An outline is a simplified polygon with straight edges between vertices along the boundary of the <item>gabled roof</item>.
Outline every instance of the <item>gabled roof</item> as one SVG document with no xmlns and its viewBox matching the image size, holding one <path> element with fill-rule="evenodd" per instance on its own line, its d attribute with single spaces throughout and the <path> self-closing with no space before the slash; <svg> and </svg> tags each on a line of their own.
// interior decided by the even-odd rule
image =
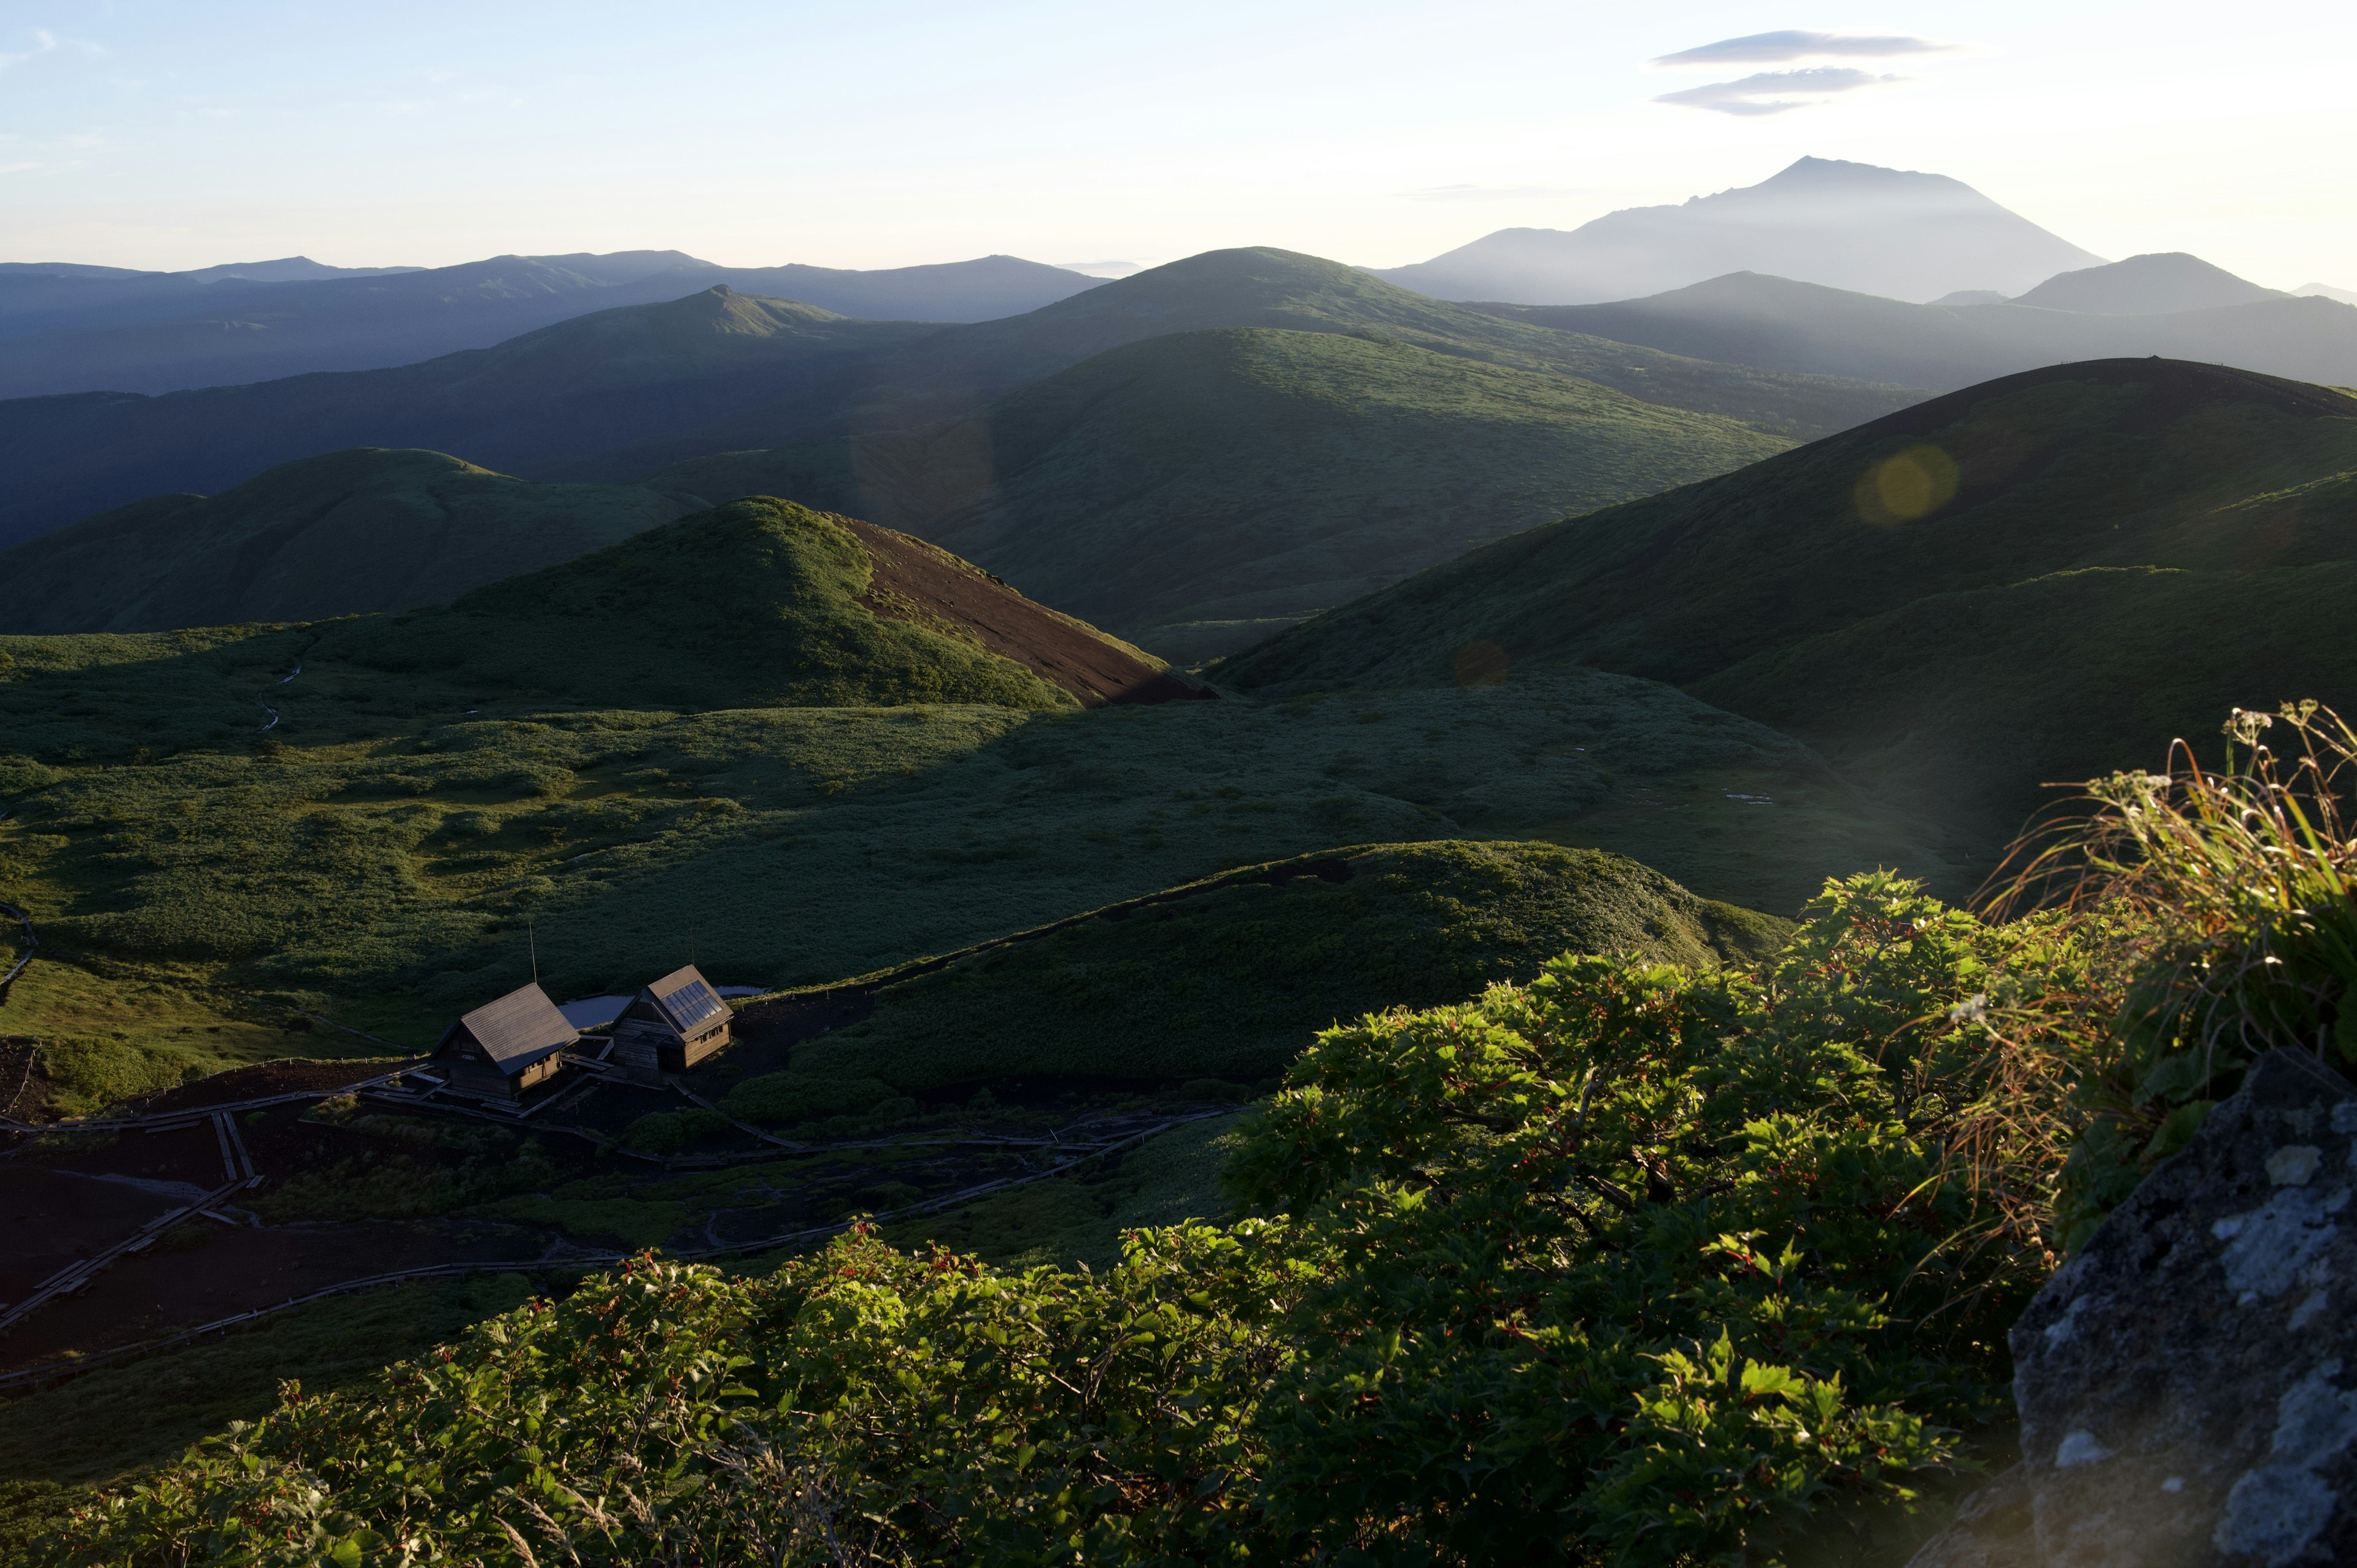
<svg viewBox="0 0 2357 1568">
<path fill-rule="evenodd" d="M 703 1027 L 726 1012 L 726 1003 L 692 963 L 648 984 L 641 995 L 651 1002 L 683 1037 Z"/>
<path fill-rule="evenodd" d="M 514 1074 L 579 1039 L 579 1035 L 537 983 L 532 983 L 466 1014 L 442 1038 L 446 1047 L 453 1036 L 464 1030 L 504 1072 Z"/>
</svg>

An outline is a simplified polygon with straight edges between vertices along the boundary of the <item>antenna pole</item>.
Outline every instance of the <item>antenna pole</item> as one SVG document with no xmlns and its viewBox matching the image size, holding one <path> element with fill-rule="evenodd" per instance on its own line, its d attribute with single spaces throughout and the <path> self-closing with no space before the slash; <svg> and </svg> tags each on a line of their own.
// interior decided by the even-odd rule
<svg viewBox="0 0 2357 1568">
<path fill-rule="evenodd" d="M 532 918 L 528 917 L 527 921 L 528 942 L 531 958 L 533 983 L 537 986 L 538 981 L 536 956 L 536 935 Z"/>
</svg>

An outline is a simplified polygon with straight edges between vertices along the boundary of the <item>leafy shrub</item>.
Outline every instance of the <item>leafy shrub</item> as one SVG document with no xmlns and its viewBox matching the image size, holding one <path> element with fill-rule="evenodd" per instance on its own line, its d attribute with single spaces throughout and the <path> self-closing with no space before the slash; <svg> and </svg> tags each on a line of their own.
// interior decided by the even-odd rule
<svg viewBox="0 0 2357 1568">
<path fill-rule="evenodd" d="M 895 1097 L 891 1087 L 874 1078 L 791 1074 L 780 1071 L 752 1078 L 735 1087 L 722 1101 L 725 1111 L 750 1121 L 781 1124 L 827 1116 L 857 1114 L 874 1110 Z"/>
<path fill-rule="evenodd" d="M 998 1275 L 954 1254 L 904 1255 L 861 1232 L 754 1281 L 646 1261 L 493 1323 L 365 1391 L 313 1400 L 292 1388 L 275 1414 L 202 1444 L 151 1481 L 84 1511 L 49 1553 L 51 1563 L 409 1561 L 987 1561 L 1692 1563 L 1771 1560 L 1836 1503 L 1907 1497 L 1955 1461 L 1959 1430 L 2003 1404 L 2003 1332 L 2050 1261 L 2006 1194 L 1971 1179 L 1992 1125 L 1988 998 L 2025 1010 L 2080 983 L 2080 937 L 2054 916 L 1993 928 L 1879 874 L 1829 887 L 1781 952 L 1739 971 L 1574 955 L 1470 1004 L 1376 1016 L 1323 1034 L 1242 1142 L 1232 1168 L 1238 1195 L 1281 1216 L 1136 1231 L 1111 1271 Z"/>
<path fill-rule="evenodd" d="M 720 1112 L 694 1106 L 685 1110 L 645 1114 L 634 1121 L 623 1134 L 622 1142 L 633 1148 L 657 1155 L 673 1154 L 705 1141 L 726 1136 L 732 1129 L 728 1117 Z"/>
</svg>

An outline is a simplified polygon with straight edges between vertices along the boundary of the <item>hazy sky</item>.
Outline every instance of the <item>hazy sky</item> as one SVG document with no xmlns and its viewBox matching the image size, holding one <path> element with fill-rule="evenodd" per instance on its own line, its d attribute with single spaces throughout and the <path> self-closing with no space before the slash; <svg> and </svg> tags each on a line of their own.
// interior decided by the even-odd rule
<svg viewBox="0 0 2357 1568">
<path fill-rule="evenodd" d="M 1221 245 L 1269 243 L 1371 265 L 1417 261 L 1503 226 L 1571 227 L 1607 210 L 1754 183 L 1804 153 L 1950 174 L 2098 254 L 2188 249 L 2266 285 L 2357 284 L 2357 185 L 2347 154 L 2357 5 L 1991 0 L 1967 5 L 1521 4 L 1521 0 L 1194 0 L 1186 6 L 926 0 L 618 5 L 588 0 L 405 0 L 400 5 L 243 0 L 0 0 L 0 258 L 178 268 L 303 252 L 337 264 L 442 264 L 494 253 L 674 247 L 726 264 L 889 265 L 1006 252 L 1050 262 L 1165 260 Z"/>
</svg>

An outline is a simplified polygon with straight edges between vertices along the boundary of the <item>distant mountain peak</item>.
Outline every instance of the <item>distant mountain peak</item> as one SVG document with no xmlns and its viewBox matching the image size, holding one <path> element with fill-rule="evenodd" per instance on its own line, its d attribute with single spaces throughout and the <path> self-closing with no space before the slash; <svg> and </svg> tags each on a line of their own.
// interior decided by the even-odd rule
<svg viewBox="0 0 2357 1568">
<path fill-rule="evenodd" d="M 2020 289 L 2059 271 L 2102 262 L 1951 177 L 1805 156 L 1764 181 L 1670 205 L 1619 209 L 1569 231 L 1523 229 L 1499 231 L 1419 265 L 1376 273 L 1389 281 L 1442 298 L 1543 305 L 1585 304 L 1652 295 L 1734 272 L 1750 271 L 1897 299 L 1922 302 L 1963 289 Z"/>
<path fill-rule="evenodd" d="M 2186 252 L 2156 252 L 2133 256 L 2116 263 L 2059 274 L 2018 297 L 2013 303 L 2043 308 L 2102 315 L 2158 315 L 2237 305 L 2285 297 L 2279 291 L 2265 288 Z"/>
</svg>

